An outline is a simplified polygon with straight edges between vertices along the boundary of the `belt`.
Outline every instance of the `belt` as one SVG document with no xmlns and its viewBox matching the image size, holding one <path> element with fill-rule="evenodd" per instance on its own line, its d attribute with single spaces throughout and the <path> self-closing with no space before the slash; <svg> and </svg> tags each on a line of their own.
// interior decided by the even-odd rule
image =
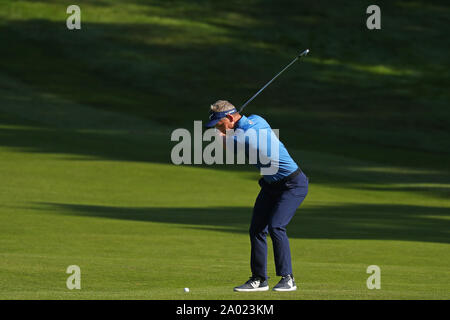
<svg viewBox="0 0 450 320">
<path fill-rule="evenodd" d="M 298 169 L 287 176 L 277 181 L 275 181 L 271 183 L 268 184 L 271 186 L 279 186 L 292 179 L 298 175 L 302 172 L 300 168 L 298 168 Z"/>
</svg>

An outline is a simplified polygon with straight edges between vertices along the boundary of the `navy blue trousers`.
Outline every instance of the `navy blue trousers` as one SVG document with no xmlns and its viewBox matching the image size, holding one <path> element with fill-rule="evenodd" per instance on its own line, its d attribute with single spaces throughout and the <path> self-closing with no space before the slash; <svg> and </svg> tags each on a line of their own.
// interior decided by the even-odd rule
<svg viewBox="0 0 450 320">
<path fill-rule="evenodd" d="M 307 195 L 308 189 L 308 177 L 302 172 L 290 180 L 277 185 L 269 184 L 263 179 L 258 180 L 261 188 L 255 203 L 250 228 L 249 230 L 251 243 L 251 267 L 252 275 L 267 278 L 267 242 L 266 237 L 268 232 L 272 239 L 276 272 L 277 276 L 285 276 L 292 273 L 291 253 L 286 228 L 298 208 Z"/>
</svg>

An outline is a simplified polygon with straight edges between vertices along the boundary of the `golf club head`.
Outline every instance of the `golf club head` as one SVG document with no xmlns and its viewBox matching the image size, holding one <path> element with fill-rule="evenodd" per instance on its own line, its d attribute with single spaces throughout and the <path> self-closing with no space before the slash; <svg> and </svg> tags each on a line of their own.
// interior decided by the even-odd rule
<svg viewBox="0 0 450 320">
<path fill-rule="evenodd" d="M 298 55 L 298 57 L 304 56 L 308 54 L 309 53 L 309 49 L 307 49 L 305 50 Z"/>
</svg>

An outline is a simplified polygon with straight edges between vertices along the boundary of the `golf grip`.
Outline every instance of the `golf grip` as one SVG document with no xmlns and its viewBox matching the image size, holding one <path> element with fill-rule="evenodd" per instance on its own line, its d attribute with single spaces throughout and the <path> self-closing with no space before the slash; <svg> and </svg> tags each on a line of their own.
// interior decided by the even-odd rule
<svg viewBox="0 0 450 320">
<path fill-rule="evenodd" d="M 309 53 L 309 49 L 306 49 L 297 56 L 282 70 L 274 77 L 267 83 L 254 95 L 245 103 L 242 106 L 239 111 L 241 113 L 244 108 L 260 93 L 269 85 L 282 73 L 287 69 L 301 57 Z"/>
</svg>

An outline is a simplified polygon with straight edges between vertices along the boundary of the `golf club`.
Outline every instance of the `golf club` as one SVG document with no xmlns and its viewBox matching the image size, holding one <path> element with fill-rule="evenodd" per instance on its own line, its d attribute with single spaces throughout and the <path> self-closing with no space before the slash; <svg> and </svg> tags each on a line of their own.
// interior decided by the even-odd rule
<svg viewBox="0 0 450 320">
<path fill-rule="evenodd" d="M 296 58 L 292 61 L 281 71 L 266 84 L 242 106 L 239 111 L 241 113 L 244 108 L 269 85 L 281 74 L 287 69 L 301 57 L 304 56 L 309 53 L 309 49 L 307 49 L 305 50 L 295 57 Z"/>
</svg>

